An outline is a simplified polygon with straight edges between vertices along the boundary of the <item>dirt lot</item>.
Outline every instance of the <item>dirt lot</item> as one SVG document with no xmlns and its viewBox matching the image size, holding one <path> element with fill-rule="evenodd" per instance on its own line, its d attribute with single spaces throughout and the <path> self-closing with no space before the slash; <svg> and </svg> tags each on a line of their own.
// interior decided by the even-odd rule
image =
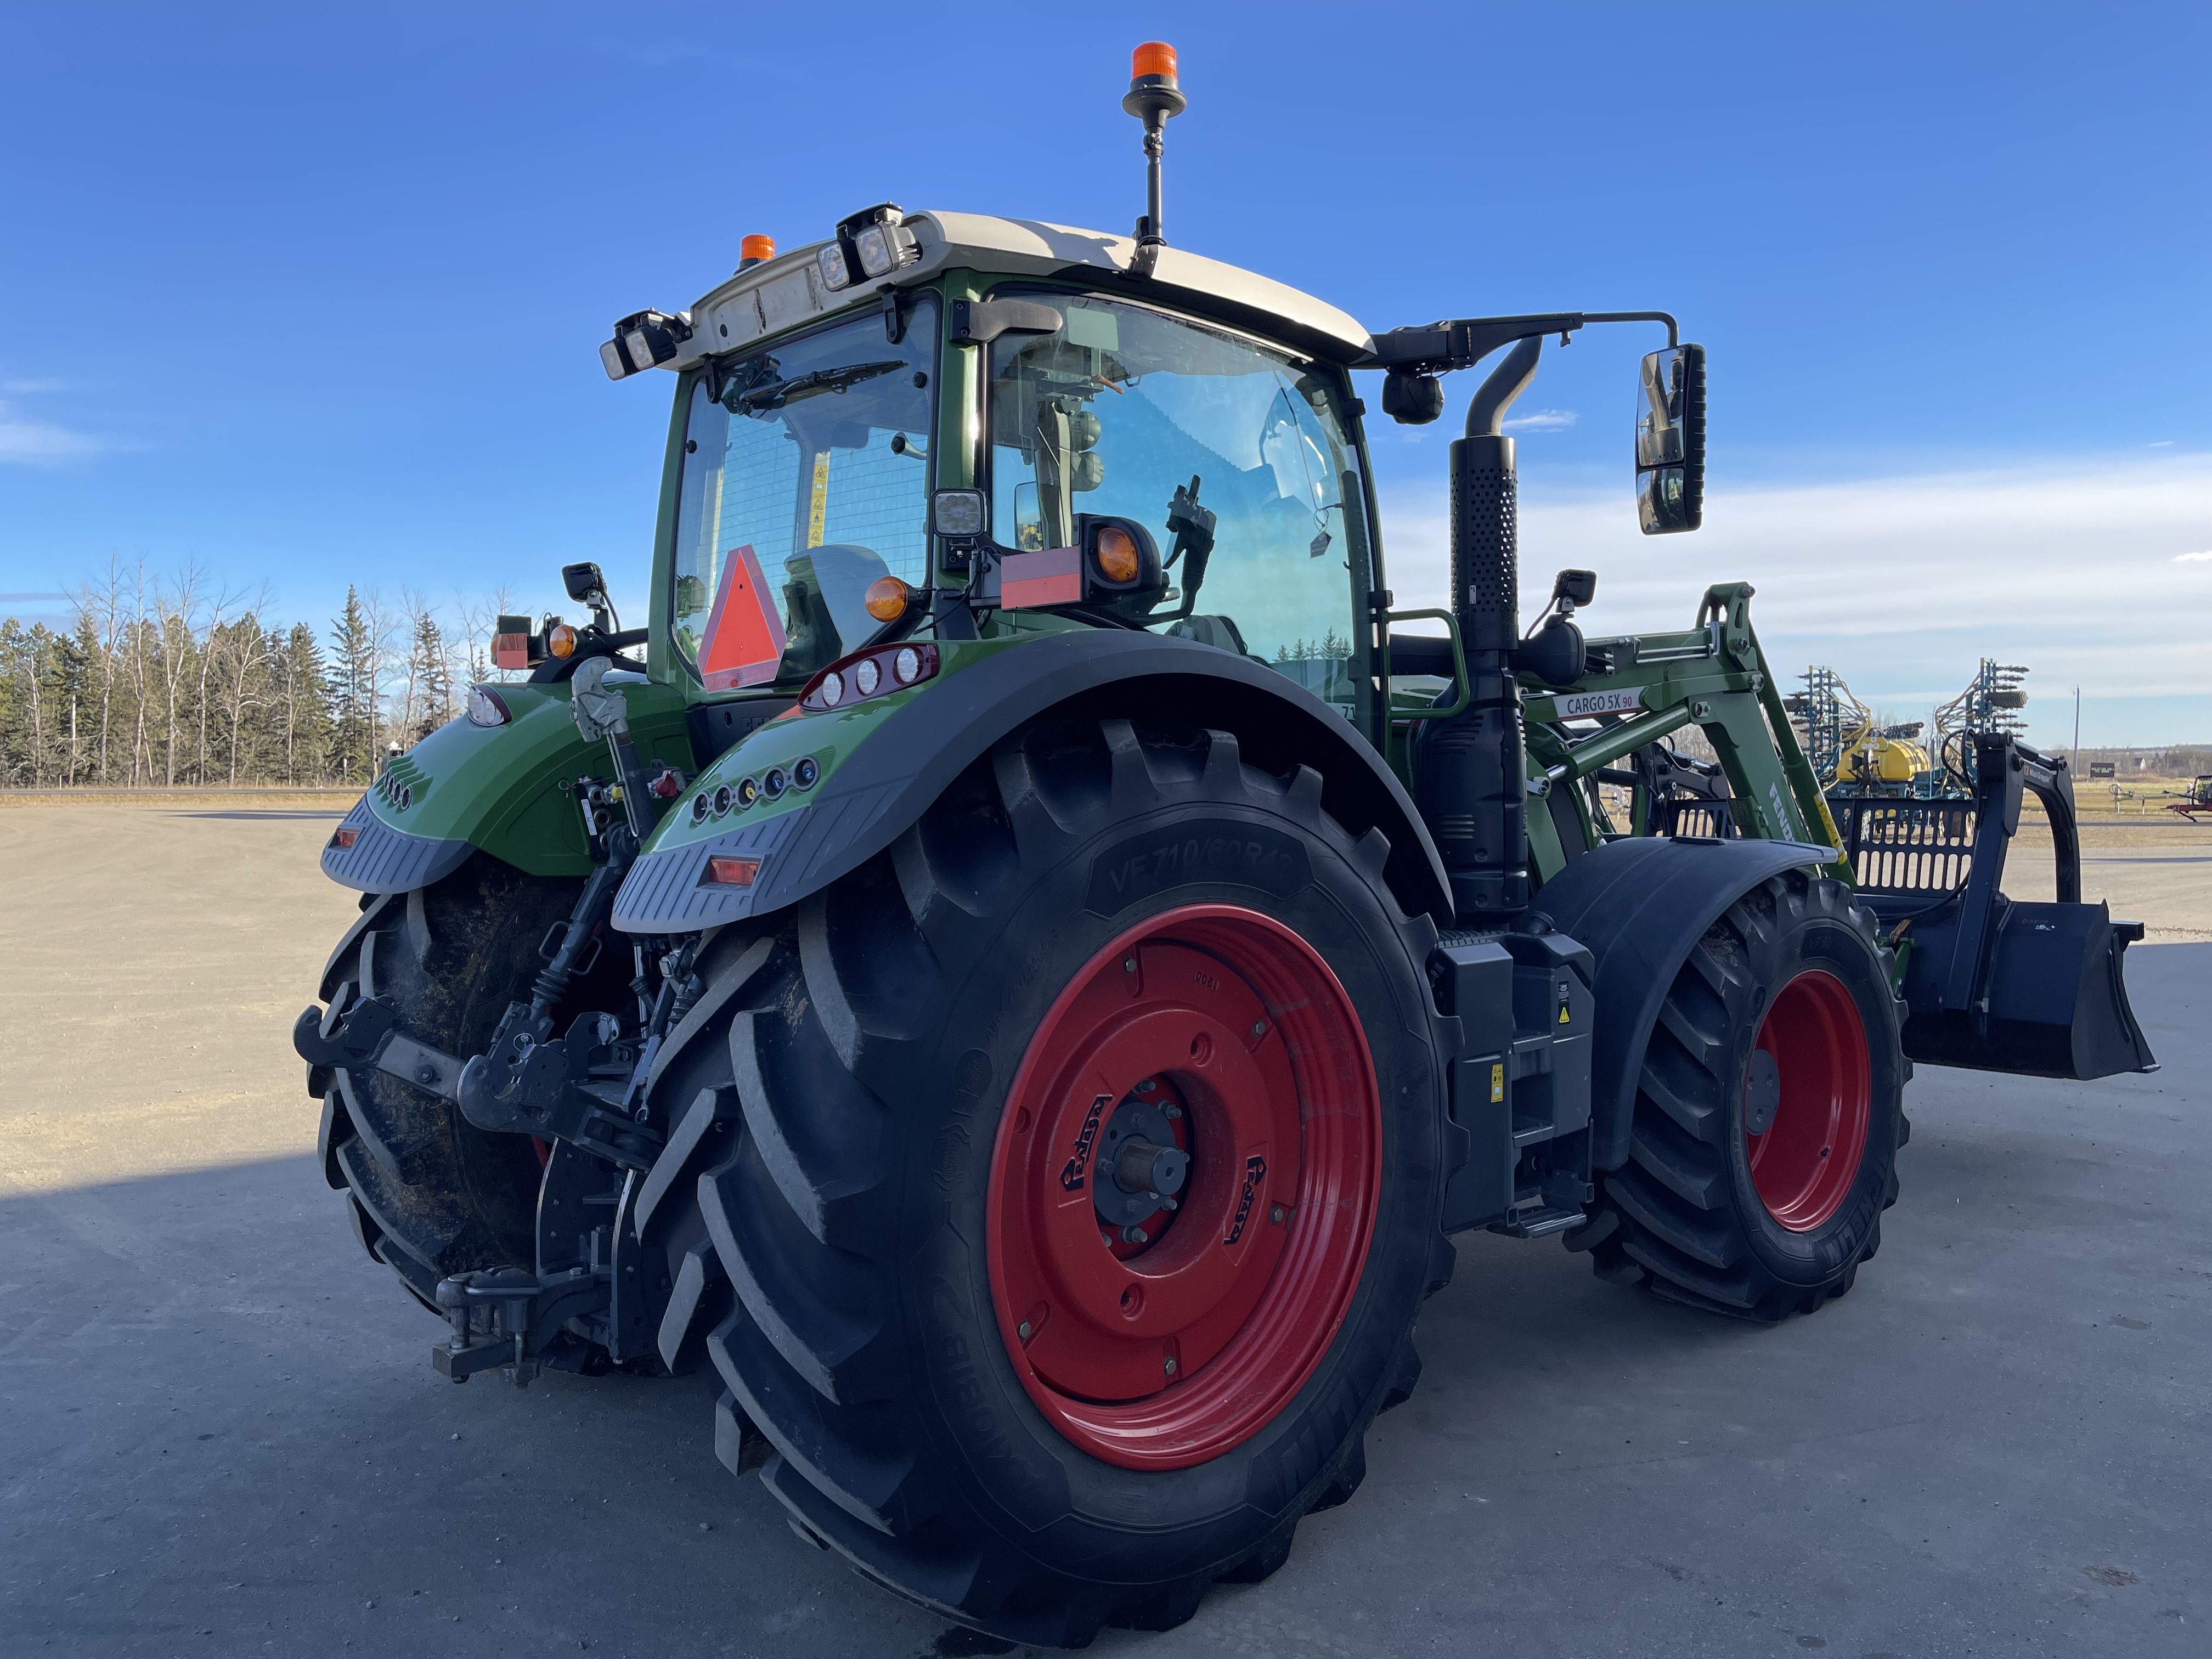
<svg viewBox="0 0 2212 1659">
<path fill-rule="evenodd" d="M 994 1651 L 872 1589 L 793 1537 L 764 1491 L 723 1474 L 710 1449 L 710 1382 L 550 1376 L 526 1392 L 442 1382 L 427 1364 L 437 1327 L 361 1254 L 312 1159 L 317 1119 L 286 1035 L 355 903 L 314 866 L 337 805 L 222 799 L 0 807 L 0 1023 L 15 1071 L 0 1124 L 0 1651 L 156 1656 L 185 1653 L 915 1655 Z M 1424 1314 L 1422 1389 L 1370 1437 L 1370 1480 L 1355 1502 L 1308 1522 L 1288 1568 L 1267 1585 L 1218 1590 L 1178 1632 L 1103 1637 L 1108 1655 L 1469 1653 L 2203 1654 L 2212 1602 L 2203 1540 L 2212 1525 L 2212 831 L 2092 836 L 2085 884 L 2153 929 L 2129 976 L 2163 1073 L 2074 1085 L 1923 1068 L 1906 1100 L 1916 1127 L 1881 1255 L 1844 1302 L 1771 1330 L 1716 1321 L 1600 1284 L 1556 1245 L 1464 1237 L 1456 1280 Z"/>
</svg>

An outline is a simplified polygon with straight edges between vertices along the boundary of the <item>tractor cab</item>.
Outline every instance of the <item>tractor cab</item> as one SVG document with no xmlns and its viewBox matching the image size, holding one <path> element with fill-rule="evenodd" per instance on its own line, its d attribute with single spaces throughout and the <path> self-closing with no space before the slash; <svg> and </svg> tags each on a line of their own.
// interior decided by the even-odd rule
<svg viewBox="0 0 2212 1659">
<path fill-rule="evenodd" d="M 1261 662 L 1382 742 L 1368 641 L 1375 539 L 1356 398 L 1346 370 L 1373 359 L 1369 335 L 1342 312 L 1257 275 L 1173 249 L 1156 248 L 1152 277 L 1132 282 L 1134 240 L 1040 223 L 883 206 L 844 221 L 824 241 L 752 262 L 685 313 L 627 318 L 601 356 L 618 378 L 658 365 L 681 376 L 655 585 L 653 673 L 696 700 L 788 701 L 830 663 L 882 641 L 945 629 L 988 641 L 1073 628 L 1147 630 Z"/>
</svg>

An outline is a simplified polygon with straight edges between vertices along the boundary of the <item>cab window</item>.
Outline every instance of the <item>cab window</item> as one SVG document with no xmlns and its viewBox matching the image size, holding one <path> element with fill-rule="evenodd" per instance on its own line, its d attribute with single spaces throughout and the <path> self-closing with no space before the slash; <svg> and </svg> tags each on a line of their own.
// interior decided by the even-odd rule
<svg viewBox="0 0 2212 1659">
<path fill-rule="evenodd" d="M 862 643 L 878 629 L 863 607 L 868 585 L 888 574 L 920 587 L 927 582 L 927 447 L 934 398 L 935 301 L 926 295 L 908 313 L 902 340 L 892 343 L 875 313 L 749 356 L 709 361 L 691 385 L 673 562 L 672 631 L 678 653 L 710 690 L 800 678 Z"/>
<path fill-rule="evenodd" d="M 1077 514 L 1122 515 L 1147 526 L 1166 559 L 1177 537 L 1170 518 L 1191 504 L 1212 514 L 1213 546 L 1204 555 L 1185 554 L 1167 569 L 1168 589 L 1128 620 L 1265 662 L 1354 717 L 1352 597 L 1365 580 L 1360 482 L 1343 408 L 1342 380 L 1285 353 L 1147 308 L 1100 298 L 1030 292 L 1061 314 L 1054 334 L 1005 334 L 992 344 L 989 407 L 992 539 L 1005 550 L 1035 550 L 1072 544 Z"/>
</svg>

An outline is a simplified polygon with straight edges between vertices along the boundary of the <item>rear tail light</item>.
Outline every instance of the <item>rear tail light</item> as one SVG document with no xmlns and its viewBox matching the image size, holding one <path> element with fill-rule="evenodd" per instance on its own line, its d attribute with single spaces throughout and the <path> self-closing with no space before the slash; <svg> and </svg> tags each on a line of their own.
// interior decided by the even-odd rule
<svg viewBox="0 0 2212 1659">
<path fill-rule="evenodd" d="M 940 664 L 939 649 L 933 642 L 919 641 L 869 648 L 844 657 L 817 673 L 802 690 L 798 707 L 810 713 L 839 708 L 922 683 L 938 674 Z"/>
<path fill-rule="evenodd" d="M 715 856 L 708 858 L 702 885 L 720 885 L 749 888 L 756 882 L 763 860 L 757 857 Z"/>
<path fill-rule="evenodd" d="M 359 828 L 342 827 L 334 833 L 332 845 L 340 849 L 349 849 L 356 844 L 360 833 Z"/>
</svg>

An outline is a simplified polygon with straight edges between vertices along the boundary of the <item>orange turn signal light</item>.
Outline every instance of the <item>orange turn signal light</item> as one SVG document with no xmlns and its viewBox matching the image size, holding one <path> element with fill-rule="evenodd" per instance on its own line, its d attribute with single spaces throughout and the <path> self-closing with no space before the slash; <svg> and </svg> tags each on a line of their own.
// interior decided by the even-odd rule
<svg viewBox="0 0 2212 1659">
<path fill-rule="evenodd" d="M 759 857 L 715 856 L 708 858 L 702 884 L 749 888 L 754 884 L 763 861 Z"/>
<path fill-rule="evenodd" d="M 566 624 L 560 624 L 549 630 L 547 636 L 547 648 L 553 657 L 566 659 L 573 655 L 577 645 L 577 634 L 574 628 Z"/>
<path fill-rule="evenodd" d="M 1140 44 L 1133 50 L 1131 72 L 1133 79 L 1155 76 L 1174 78 L 1177 74 L 1176 50 L 1170 45 L 1164 42 L 1152 41 Z"/>
<path fill-rule="evenodd" d="M 895 576 L 886 575 L 873 580 L 865 592 L 864 606 L 868 615 L 880 623 L 892 622 L 903 615 L 911 600 L 912 590 L 905 581 Z"/>
<path fill-rule="evenodd" d="M 1135 580 L 1140 569 L 1140 554 L 1134 538 L 1122 527 L 1109 524 L 1100 528 L 1095 541 L 1095 556 L 1100 574 L 1111 581 L 1121 584 Z"/>
</svg>

